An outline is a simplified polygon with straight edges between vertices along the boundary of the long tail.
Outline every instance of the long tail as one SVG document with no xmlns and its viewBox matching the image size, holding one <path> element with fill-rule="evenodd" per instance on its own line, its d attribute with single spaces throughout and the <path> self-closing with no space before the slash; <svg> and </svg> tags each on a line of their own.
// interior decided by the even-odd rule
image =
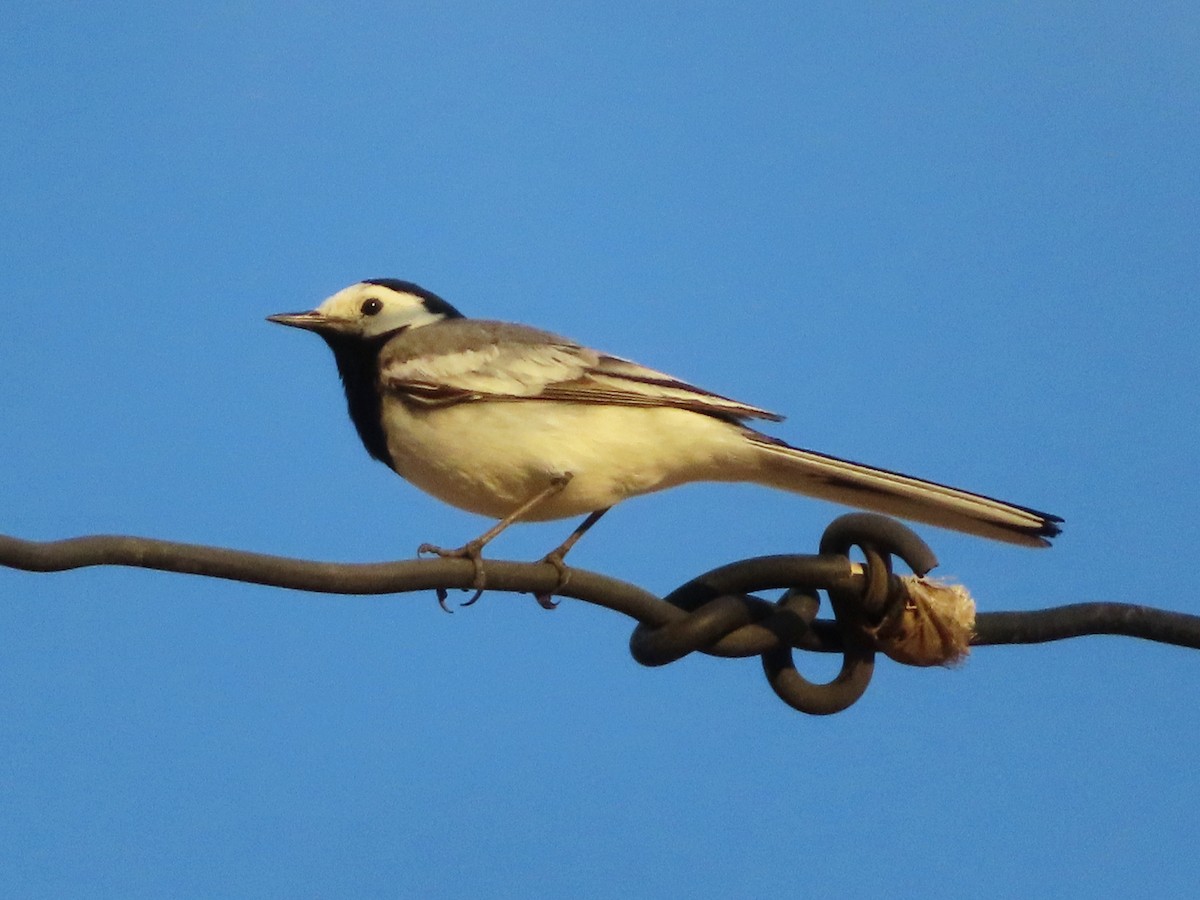
<svg viewBox="0 0 1200 900">
<path fill-rule="evenodd" d="M 835 502 L 1001 541 L 1033 547 L 1046 547 L 1061 530 L 1059 517 L 971 492 L 791 446 L 747 428 L 747 437 L 759 450 L 758 481 L 776 487 Z"/>
</svg>

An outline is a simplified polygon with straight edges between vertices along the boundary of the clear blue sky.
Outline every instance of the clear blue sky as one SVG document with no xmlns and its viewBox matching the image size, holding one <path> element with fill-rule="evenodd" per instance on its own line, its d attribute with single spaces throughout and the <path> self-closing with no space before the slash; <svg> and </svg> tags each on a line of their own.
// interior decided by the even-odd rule
<svg viewBox="0 0 1200 900">
<path fill-rule="evenodd" d="M 204 6 L 7 2 L 0 31 L 0 384 L 0 531 L 40 539 L 119 531 L 344 562 L 409 557 L 420 542 L 460 544 L 487 523 L 429 499 L 365 456 L 347 420 L 330 356 L 317 340 L 264 323 L 265 314 L 307 308 L 350 281 L 385 275 L 417 280 L 471 314 L 535 323 L 790 416 L 772 432 L 794 442 L 1056 511 L 1068 521 L 1057 547 L 1038 553 L 922 528 L 949 573 L 969 584 L 984 611 L 1113 598 L 1200 613 L 1193 582 L 1200 454 L 1200 12 L 1194 3 L 651 4 L 609 3 L 211 3 Z M 883 661 L 871 690 L 852 711 L 821 721 L 792 712 L 771 695 L 756 663 L 697 658 L 647 671 L 627 657 L 628 621 L 575 602 L 547 614 L 529 598 L 495 594 L 449 617 L 429 595 L 338 599 L 128 569 L 50 575 L 0 572 L 0 894 L 15 896 L 576 896 L 581 897 L 1181 895 L 1196 889 L 1200 654 L 1116 637 L 978 651 L 957 671 L 917 671 Z M 751 486 L 694 486 L 626 503 L 579 545 L 573 562 L 664 592 L 710 566 L 761 553 L 810 552 L 837 508 Z M 540 557 L 571 525 L 515 528 L 493 551 L 513 560 Z M 801 661 L 811 675 L 829 675 L 828 660 Z"/>
</svg>

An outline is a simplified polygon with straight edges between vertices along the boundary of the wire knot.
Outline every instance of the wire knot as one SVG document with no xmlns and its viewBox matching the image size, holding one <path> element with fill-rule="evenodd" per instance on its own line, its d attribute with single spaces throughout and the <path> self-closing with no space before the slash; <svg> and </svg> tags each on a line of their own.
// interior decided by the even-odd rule
<svg viewBox="0 0 1200 900">
<path fill-rule="evenodd" d="M 639 624 L 631 637 L 630 650 L 636 661 L 649 666 L 665 665 L 695 651 L 721 656 L 760 656 L 768 682 L 782 700 L 801 712 L 826 716 L 846 709 L 864 694 L 873 673 L 875 652 L 880 649 L 900 661 L 920 665 L 944 664 L 948 659 L 945 650 L 937 660 L 935 650 L 943 645 L 964 648 L 971 635 L 969 625 L 963 640 L 936 642 L 928 634 L 942 635 L 941 618 L 930 614 L 931 602 L 914 600 L 913 584 L 933 584 L 922 577 L 938 563 L 933 553 L 915 533 L 895 520 L 874 514 L 858 513 L 841 516 L 828 527 L 821 540 L 819 556 L 787 555 L 748 559 L 715 569 L 677 588 L 664 599 L 677 612 L 666 621 Z M 842 670 L 825 684 L 811 682 L 798 672 L 793 657 L 794 649 L 842 653 Z M 834 618 L 830 623 L 816 620 L 822 590 L 828 595 Z M 892 557 L 899 557 L 915 575 L 899 578 L 892 573 Z M 786 592 L 773 603 L 752 595 L 756 592 L 783 588 Z M 852 548 L 861 550 L 866 563 L 851 561 Z M 920 622 L 936 622 L 923 630 L 914 624 Z"/>
</svg>

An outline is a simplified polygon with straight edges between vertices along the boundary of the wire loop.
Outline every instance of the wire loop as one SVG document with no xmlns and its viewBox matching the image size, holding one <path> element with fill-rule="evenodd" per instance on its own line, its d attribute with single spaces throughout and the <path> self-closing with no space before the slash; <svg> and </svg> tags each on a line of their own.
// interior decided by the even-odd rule
<svg viewBox="0 0 1200 900">
<path fill-rule="evenodd" d="M 795 710 L 815 715 L 830 715 L 844 710 L 854 703 L 865 693 L 874 671 L 874 650 L 854 632 L 843 630 L 843 661 L 841 669 L 832 681 L 824 684 L 813 683 L 800 674 L 795 665 L 792 648 L 782 643 L 762 653 L 762 664 L 766 678 L 777 696 Z M 812 591 L 788 591 L 780 601 L 781 607 L 792 612 L 799 619 L 811 622 L 820 599 Z"/>
</svg>

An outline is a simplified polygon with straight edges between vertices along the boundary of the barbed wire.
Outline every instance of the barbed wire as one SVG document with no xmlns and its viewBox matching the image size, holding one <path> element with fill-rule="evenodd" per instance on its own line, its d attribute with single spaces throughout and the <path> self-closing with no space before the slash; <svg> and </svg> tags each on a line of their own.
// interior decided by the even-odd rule
<svg viewBox="0 0 1200 900">
<path fill-rule="evenodd" d="M 694 652 L 729 658 L 760 656 L 768 682 L 782 700 L 802 712 L 825 715 L 846 709 L 860 698 L 870 683 L 877 651 L 913 665 L 948 664 L 966 652 L 966 646 L 1038 643 L 1088 635 L 1117 634 L 1200 650 L 1200 617 L 1145 606 L 1119 603 L 1081 603 L 1034 611 L 981 613 L 962 620 L 963 591 L 923 579 L 938 561 L 917 534 L 893 519 L 869 513 L 851 513 L 834 520 L 823 535 L 817 555 L 788 554 L 743 559 L 703 573 L 661 598 L 641 587 L 595 572 L 571 567 L 565 585 L 552 564 L 485 560 L 487 590 L 570 597 L 623 613 L 639 622 L 630 639 L 630 653 L 643 666 L 665 665 Z M 99 535 L 39 543 L 0 535 L 0 565 L 32 572 L 50 572 L 94 566 L 138 567 L 319 593 L 369 595 L 470 588 L 476 575 L 473 562 L 459 558 L 372 563 L 321 562 L 140 537 Z M 795 669 L 793 650 L 842 654 L 841 672 L 829 683 L 815 685 Z M 828 597 L 833 619 L 816 619 L 822 592 Z M 893 557 L 902 561 L 915 574 L 901 577 L 892 572 Z M 773 602 L 755 593 L 783 589 L 783 595 Z M 859 548 L 866 562 L 853 562 L 851 549 Z M 951 596 L 928 599 L 928 592 L 948 591 Z"/>
</svg>

